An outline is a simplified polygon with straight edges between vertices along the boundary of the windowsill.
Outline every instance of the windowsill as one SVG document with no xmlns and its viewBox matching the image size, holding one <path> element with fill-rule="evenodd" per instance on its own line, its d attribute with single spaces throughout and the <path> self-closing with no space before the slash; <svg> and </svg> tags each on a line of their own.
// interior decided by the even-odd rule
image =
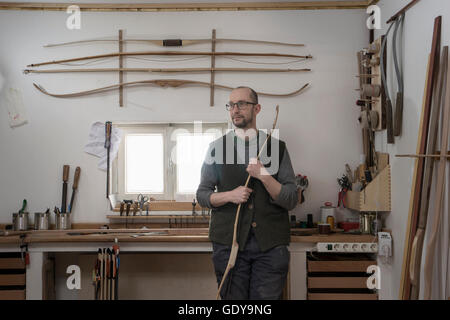
<svg viewBox="0 0 450 320">
<path fill-rule="evenodd" d="M 151 201 L 150 203 L 149 214 L 155 215 L 159 213 L 156 212 L 166 212 L 160 215 L 167 215 L 167 211 L 171 213 L 171 215 L 177 214 L 184 215 L 188 212 L 192 215 L 192 208 L 193 210 L 192 202 L 188 202 L 166 201 Z M 201 214 L 202 207 L 197 203 L 195 207 L 195 211 Z M 120 204 L 117 204 L 113 211 L 116 212 L 120 212 Z M 144 205 L 143 213 L 146 213 L 146 208 Z M 132 215 L 133 210 L 131 207 L 130 212 Z M 182 213 L 176 213 L 180 211 Z"/>
</svg>

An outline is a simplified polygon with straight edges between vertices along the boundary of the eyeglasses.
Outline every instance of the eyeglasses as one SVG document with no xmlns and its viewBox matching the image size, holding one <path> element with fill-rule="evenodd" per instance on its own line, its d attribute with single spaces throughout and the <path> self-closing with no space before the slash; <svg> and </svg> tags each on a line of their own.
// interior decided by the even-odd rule
<svg viewBox="0 0 450 320">
<path fill-rule="evenodd" d="M 236 105 L 238 108 L 238 110 L 242 110 L 248 105 L 257 105 L 257 103 L 250 102 L 244 101 L 239 101 L 235 103 L 231 102 L 230 101 L 227 105 L 226 103 L 226 109 L 229 111 L 233 109 Z"/>
</svg>

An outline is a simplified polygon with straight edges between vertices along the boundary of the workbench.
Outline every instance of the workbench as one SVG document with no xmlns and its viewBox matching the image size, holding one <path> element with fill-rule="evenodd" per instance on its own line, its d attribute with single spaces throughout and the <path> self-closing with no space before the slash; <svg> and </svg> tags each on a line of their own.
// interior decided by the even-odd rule
<svg viewBox="0 0 450 320">
<path fill-rule="evenodd" d="M 94 230 L 74 229 L 63 232 L 54 230 L 42 231 L 28 231 L 24 238 L 17 235 L 0 236 L 0 252 L 20 252 L 20 244 L 27 244 L 30 259 L 30 263 L 27 267 L 26 274 L 26 300 L 43 300 L 43 270 L 48 254 L 53 253 L 97 253 L 98 249 L 102 247 L 110 246 L 116 242 L 120 245 L 120 252 L 145 253 L 171 252 L 176 253 L 212 253 L 212 246 L 208 237 L 208 228 L 188 229 L 148 229 L 144 235 L 132 237 L 133 231 L 129 233 L 123 233 L 123 229 L 117 233 L 110 229 L 107 234 L 102 234 L 103 230 Z M 304 300 L 307 296 L 306 280 L 307 276 L 306 263 L 306 253 L 314 250 L 317 242 L 371 242 L 376 241 L 375 237 L 370 235 L 353 235 L 337 234 L 323 235 L 313 234 L 302 236 L 291 236 L 291 242 L 289 249 L 291 255 L 290 262 L 290 269 L 288 285 L 288 297 L 293 300 Z M 97 232 L 94 234 L 85 234 L 89 232 Z"/>
</svg>

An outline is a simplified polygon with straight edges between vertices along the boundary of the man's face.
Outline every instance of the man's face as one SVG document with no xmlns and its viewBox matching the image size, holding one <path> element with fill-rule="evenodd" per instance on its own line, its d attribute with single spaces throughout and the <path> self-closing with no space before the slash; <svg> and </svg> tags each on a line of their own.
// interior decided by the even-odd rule
<svg viewBox="0 0 450 320">
<path fill-rule="evenodd" d="M 238 128 L 243 129 L 247 129 L 251 127 L 253 122 L 254 118 L 259 111 L 260 105 L 246 104 L 241 111 L 236 104 L 230 111 L 230 116 L 234 125 Z M 236 89 L 231 92 L 230 97 L 230 103 L 236 103 L 240 101 L 250 102 L 254 103 L 250 96 L 250 91 L 244 87 L 240 89 Z"/>
</svg>

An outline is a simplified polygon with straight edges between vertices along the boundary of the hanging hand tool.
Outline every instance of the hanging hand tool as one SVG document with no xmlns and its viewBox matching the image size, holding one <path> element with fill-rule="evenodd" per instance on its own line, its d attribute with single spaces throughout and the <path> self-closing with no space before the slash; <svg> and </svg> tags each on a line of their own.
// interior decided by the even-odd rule
<svg viewBox="0 0 450 320">
<path fill-rule="evenodd" d="M 131 205 L 133 202 L 133 200 L 126 200 L 122 201 L 126 204 L 126 217 L 130 216 L 129 215 Z M 128 220 L 126 218 L 126 226 L 125 226 L 127 229 L 127 224 Z"/>
<path fill-rule="evenodd" d="M 352 185 L 347 175 L 343 175 L 343 177 L 339 179 L 337 179 L 340 189 L 338 196 L 338 206 L 339 208 L 342 203 L 343 208 L 346 208 L 345 200 L 345 196 L 348 190 L 352 190 Z"/>
<path fill-rule="evenodd" d="M 144 208 L 145 202 L 146 204 L 149 200 L 149 197 L 147 196 L 142 195 L 144 194 L 139 194 L 137 198 L 138 204 L 139 202 L 139 208 L 142 216 L 142 211 Z"/>
<path fill-rule="evenodd" d="M 114 284 L 114 300 L 118 300 L 119 279 L 118 277 L 119 275 L 120 258 L 119 257 L 120 248 L 116 240 L 116 243 L 117 244 L 113 245 L 113 249 L 115 256 L 115 266 L 114 279 L 115 277 Z"/>
<path fill-rule="evenodd" d="M 69 213 L 73 212 L 72 211 L 75 195 L 78 185 L 80 174 L 81 168 L 79 167 L 77 167 L 75 171 L 73 184 L 72 189 L 73 189 L 72 192 L 71 200 L 69 206 Z"/>
<path fill-rule="evenodd" d="M 125 205 L 126 204 L 122 201 L 120 204 L 120 216 L 123 216 L 124 209 Z"/>
<path fill-rule="evenodd" d="M 67 205 L 66 206 L 67 198 L 67 183 L 69 178 L 69 174 L 70 166 L 68 165 L 64 165 L 63 168 L 63 187 L 62 196 L 61 213 L 66 213 L 66 209 Z"/>
<path fill-rule="evenodd" d="M 108 200 L 109 196 L 109 189 L 110 169 L 110 153 L 111 141 L 111 137 L 112 123 L 108 120 L 105 124 L 105 144 L 104 146 L 107 150 L 107 172 L 106 191 L 106 197 Z"/>
<path fill-rule="evenodd" d="M 387 138 L 387 144 L 394 144 L 395 142 L 393 124 L 393 116 L 392 103 L 390 97 L 387 83 L 385 65 L 384 67 L 385 59 L 385 50 L 388 37 L 390 31 L 394 23 L 392 23 L 389 27 L 383 40 L 381 50 L 380 56 L 381 60 L 380 64 L 382 84 L 383 84 L 386 98 L 386 116 Z"/>
<path fill-rule="evenodd" d="M 296 180 L 297 190 L 301 190 L 299 202 L 301 204 L 305 202 L 304 191 L 308 188 L 309 182 L 307 176 L 304 176 L 300 174 L 298 174 L 296 178 Z"/>
<path fill-rule="evenodd" d="M 397 49 L 397 34 L 399 26 L 404 22 L 405 13 L 404 13 L 398 17 L 395 22 L 395 27 L 393 37 L 393 53 L 395 72 L 398 84 L 398 90 L 397 94 L 395 114 L 394 121 L 394 136 L 401 136 L 403 117 L 403 90 L 404 92 L 403 84 L 403 80 L 401 70 L 400 71 L 401 66 L 398 60 Z"/>
<path fill-rule="evenodd" d="M 196 208 L 196 199 L 194 198 L 192 202 L 192 214 L 193 216 L 197 215 L 195 208 Z"/>
<path fill-rule="evenodd" d="M 139 206 L 137 202 L 134 202 L 133 205 L 133 216 L 136 216 L 136 214 L 138 210 Z"/>
</svg>

